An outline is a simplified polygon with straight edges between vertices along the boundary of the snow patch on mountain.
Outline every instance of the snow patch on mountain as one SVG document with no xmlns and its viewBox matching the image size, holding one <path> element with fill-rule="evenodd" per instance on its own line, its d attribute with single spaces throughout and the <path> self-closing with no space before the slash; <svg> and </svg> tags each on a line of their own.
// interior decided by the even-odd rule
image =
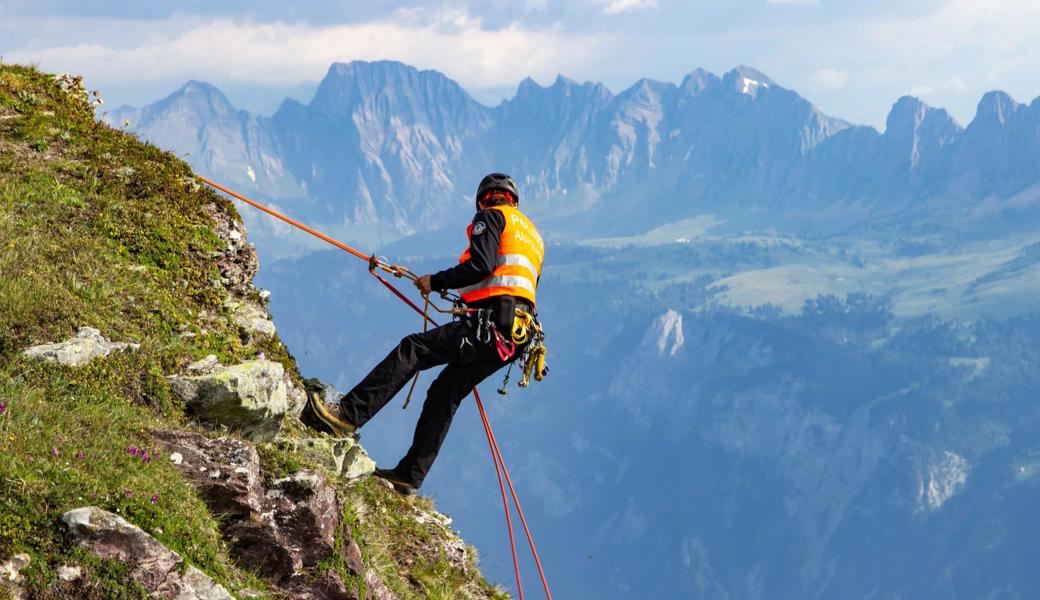
<svg viewBox="0 0 1040 600">
<path fill-rule="evenodd" d="M 674 356 L 684 344 L 684 337 L 682 329 L 683 320 L 682 315 L 673 309 L 669 309 L 655 321 L 655 328 L 658 334 L 657 347 L 660 354 L 665 355 Z"/>
<path fill-rule="evenodd" d="M 760 87 L 764 88 L 768 88 L 769 84 L 745 77 L 742 78 L 743 85 L 741 93 L 751 95 Z"/>
<path fill-rule="evenodd" d="M 920 478 L 918 494 L 918 512 L 925 511 L 936 511 L 965 485 L 970 466 L 967 460 L 961 456 L 950 451 L 944 451 L 942 457 L 936 462 L 928 466 L 926 473 Z"/>
</svg>

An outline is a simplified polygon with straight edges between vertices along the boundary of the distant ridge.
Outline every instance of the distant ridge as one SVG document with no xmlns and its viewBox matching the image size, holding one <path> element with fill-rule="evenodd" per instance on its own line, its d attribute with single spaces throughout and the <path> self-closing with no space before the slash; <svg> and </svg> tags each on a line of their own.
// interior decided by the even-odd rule
<svg viewBox="0 0 1040 600">
<path fill-rule="evenodd" d="M 308 105 L 287 99 L 271 118 L 236 110 L 216 88 L 193 80 L 166 98 L 141 109 L 121 108 L 103 117 L 114 126 L 131 120 L 131 128 L 152 142 L 181 154 L 201 171 L 290 205 L 304 218 L 384 240 L 441 227 L 450 215 L 467 212 L 472 184 L 487 170 L 509 171 L 520 180 L 528 207 L 541 213 L 549 229 L 597 206 L 581 220 L 589 231 L 627 233 L 698 214 L 715 213 L 738 219 L 743 214 L 801 215 L 828 208 L 856 206 L 840 213 L 863 222 L 932 204 L 968 209 L 974 201 L 1026 194 L 1040 182 L 1040 101 L 1024 106 L 1000 91 L 984 95 L 972 122 L 963 128 L 946 112 L 907 95 L 894 103 L 884 132 L 830 117 L 799 95 L 752 67 L 741 66 L 719 76 L 697 68 L 677 85 L 645 79 L 616 94 L 595 82 L 578 83 L 561 75 L 547 88 L 525 77 L 513 97 L 494 107 L 483 106 L 445 75 L 392 61 L 333 63 Z M 814 222 L 811 227 L 829 227 L 835 224 Z"/>
</svg>

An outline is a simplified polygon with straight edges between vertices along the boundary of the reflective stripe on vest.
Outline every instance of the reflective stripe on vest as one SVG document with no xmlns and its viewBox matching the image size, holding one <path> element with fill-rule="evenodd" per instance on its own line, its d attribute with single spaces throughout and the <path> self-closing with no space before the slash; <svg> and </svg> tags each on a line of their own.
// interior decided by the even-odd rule
<svg viewBox="0 0 1040 600">
<path fill-rule="evenodd" d="M 534 225 L 517 209 L 507 206 L 491 207 L 500 211 L 504 217 L 505 225 L 501 237 L 496 265 L 491 275 L 478 283 L 458 290 L 464 302 L 470 303 L 500 295 L 510 295 L 523 298 L 534 304 L 536 300 L 536 290 L 544 252 L 544 245 L 542 239 Z M 460 263 L 470 259 L 468 247 L 460 258 Z M 472 224 L 466 233 L 471 236 Z"/>
<path fill-rule="evenodd" d="M 516 287 L 520 287 L 535 294 L 535 287 L 529 278 L 521 276 L 504 275 L 506 276 L 493 276 L 479 283 L 472 286 L 468 286 L 459 290 L 460 294 L 464 296 L 469 293 L 485 288 Z"/>
</svg>

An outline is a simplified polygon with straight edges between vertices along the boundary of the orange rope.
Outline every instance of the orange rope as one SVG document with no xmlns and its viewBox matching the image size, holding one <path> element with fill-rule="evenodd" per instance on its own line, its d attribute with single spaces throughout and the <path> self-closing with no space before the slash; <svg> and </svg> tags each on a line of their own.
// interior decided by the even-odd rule
<svg viewBox="0 0 1040 600">
<path fill-rule="evenodd" d="M 353 248 L 342 243 L 311 228 L 295 220 L 281 214 L 235 192 L 200 175 L 195 176 L 208 185 L 244 202 L 287 223 L 303 230 L 365 261 L 369 261 L 370 257 Z"/>
<path fill-rule="evenodd" d="M 518 514 L 520 518 L 548 600 L 553 599 L 531 534 L 499 446 L 493 432 L 478 391 L 475 387 L 473 393 L 488 441 L 497 475 L 503 502 L 516 579 L 519 598 L 523 600 L 523 591 L 508 502 L 503 483 L 503 473 Z M 327 242 L 370 264 L 369 272 L 400 299 L 424 318 L 424 323 L 428 322 L 436 326 L 436 322 L 388 281 L 374 271 L 376 267 L 397 274 L 396 268 L 391 268 L 378 262 L 374 258 L 355 249 L 233 191 L 202 176 L 195 176 L 206 184 Z"/>
</svg>

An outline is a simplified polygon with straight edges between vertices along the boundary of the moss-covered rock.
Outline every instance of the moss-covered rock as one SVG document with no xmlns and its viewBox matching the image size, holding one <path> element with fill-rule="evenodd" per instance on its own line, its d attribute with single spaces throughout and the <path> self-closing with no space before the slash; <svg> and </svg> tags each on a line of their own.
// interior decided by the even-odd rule
<svg viewBox="0 0 1040 600">
<path fill-rule="evenodd" d="M 23 352 L 25 356 L 68 366 L 80 366 L 89 362 L 95 358 L 105 356 L 113 352 L 138 349 L 140 344 L 121 342 L 112 342 L 102 336 L 99 330 L 91 327 L 84 326 L 80 328 L 75 336 L 62 342 L 43 344 L 30 347 Z"/>
<path fill-rule="evenodd" d="M 264 359 L 257 359 L 226 367 L 221 367 L 211 373 L 199 375 L 171 376 L 170 381 L 172 389 L 184 402 L 189 413 L 211 423 L 224 426 L 253 441 L 271 441 L 281 432 L 283 418 L 290 408 L 288 399 L 283 366 L 279 363 Z"/>
</svg>

